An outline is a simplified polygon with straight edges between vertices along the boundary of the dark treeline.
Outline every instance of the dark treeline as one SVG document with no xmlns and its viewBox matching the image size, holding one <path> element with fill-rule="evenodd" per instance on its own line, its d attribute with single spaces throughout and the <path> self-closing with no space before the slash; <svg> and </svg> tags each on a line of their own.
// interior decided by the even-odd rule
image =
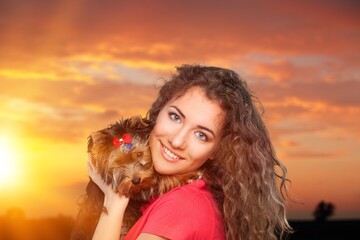
<svg viewBox="0 0 360 240">
<path fill-rule="evenodd" d="M 74 221 L 73 217 L 60 216 L 52 218 L 34 219 L 27 219 L 23 217 L 17 218 L 6 216 L 0 216 L 0 240 L 69 240 L 70 235 Z M 360 239 L 359 236 L 358 229 L 360 229 L 360 219 L 351 221 L 347 220 L 337 221 L 290 221 L 290 225 L 295 229 L 295 233 L 289 236 L 288 239 L 293 240 L 319 240 L 324 239 L 328 240 L 343 239 Z"/>
<path fill-rule="evenodd" d="M 18 217 L 0 216 L 0 239 L 3 240 L 68 240 L 75 220 L 71 217 L 61 216 L 51 218 L 31 219 L 27 219 L 23 217 Z"/>
<path fill-rule="evenodd" d="M 332 240 L 355 239 L 360 239 L 359 228 L 360 230 L 360 219 L 358 220 L 340 220 L 318 221 L 290 221 L 290 225 L 294 228 L 295 232 L 287 239 L 294 240 Z"/>
</svg>

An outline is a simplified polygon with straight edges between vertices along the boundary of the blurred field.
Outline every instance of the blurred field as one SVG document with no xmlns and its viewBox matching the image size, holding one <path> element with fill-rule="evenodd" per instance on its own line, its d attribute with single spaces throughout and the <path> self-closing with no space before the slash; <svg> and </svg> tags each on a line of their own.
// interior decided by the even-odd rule
<svg viewBox="0 0 360 240">
<path fill-rule="evenodd" d="M 74 221 L 73 217 L 61 216 L 51 218 L 35 219 L 26 219 L 20 212 L 14 212 L 5 216 L 0 216 L 0 240 L 69 240 L 70 234 Z M 295 229 L 295 233 L 288 238 L 290 240 L 331 240 L 354 239 L 359 239 L 360 220 L 341 220 L 336 221 L 325 221 L 321 222 L 315 221 L 290 221 L 291 226 Z"/>
<path fill-rule="evenodd" d="M 60 216 L 52 218 L 35 219 L 15 218 L 6 216 L 0 216 L 0 240 L 69 240 L 69 238 L 74 221 L 72 217 Z"/>
</svg>

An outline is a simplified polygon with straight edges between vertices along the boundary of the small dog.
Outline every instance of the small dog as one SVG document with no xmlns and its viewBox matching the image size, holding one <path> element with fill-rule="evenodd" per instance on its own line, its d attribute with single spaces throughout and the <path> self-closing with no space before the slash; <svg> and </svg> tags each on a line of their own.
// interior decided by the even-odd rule
<svg viewBox="0 0 360 240">
<path fill-rule="evenodd" d="M 128 206 L 125 212 L 120 239 L 124 238 L 129 230 L 141 216 L 140 207 L 147 203 L 153 198 L 161 195 L 176 187 L 181 186 L 198 178 L 201 174 L 197 171 L 182 175 L 171 176 L 167 176 L 159 174 L 155 171 L 152 162 L 150 149 L 148 143 L 149 134 L 151 130 L 149 124 L 139 116 L 135 116 L 112 124 L 107 128 L 93 133 L 88 137 L 88 148 L 89 160 L 96 168 L 101 176 L 107 184 L 111 185 L 115 192 L 130 198 Z M 87 185 L 84 201 L 80 204 L 80 208 L 71 237 L 72 240 L 78 240 L 91 239 L 102 211 L 106 211 L 103 207 L 104 195 L 98 186 L 91 179 Z"/>
</svg>

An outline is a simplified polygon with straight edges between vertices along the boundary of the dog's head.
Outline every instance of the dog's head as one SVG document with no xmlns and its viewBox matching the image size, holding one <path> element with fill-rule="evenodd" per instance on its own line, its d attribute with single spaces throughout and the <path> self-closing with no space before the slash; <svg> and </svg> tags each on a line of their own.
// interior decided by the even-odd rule
<svg viewBox="0 0 360 240">
<path fill-rule="evenodd" d="M 132 117 L 112 124 L 105 129 L 92 133 L 88 139 L 88 147 L 89 159 L 98 170 L 105 182 L 112 185 L 113 189 L 123 195 L 130 197 L 134 196 L 142 190 L 146 190 L 151 188 L 156 184 L 156 180 L 152 163 L 150 149 L 148 143 L 149 126 L 145 123 L 141 117 Z"/>
</svg>

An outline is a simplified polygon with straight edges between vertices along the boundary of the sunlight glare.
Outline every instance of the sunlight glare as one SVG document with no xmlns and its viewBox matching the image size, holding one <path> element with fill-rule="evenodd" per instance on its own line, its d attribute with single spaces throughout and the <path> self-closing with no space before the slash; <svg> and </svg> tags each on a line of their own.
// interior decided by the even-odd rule
<svg viewBox="0 0 360 240">
<path fill-rule="evenodd" d="M 4 138 L 0 137 L 0 187 L 9 187 L 15 182 L 17 173 L 16 165 L 17 157 L 16 152 L 13 150 L 12 145 L 9 141 L 5 141 L 6 138 Z"/>
</svg>

